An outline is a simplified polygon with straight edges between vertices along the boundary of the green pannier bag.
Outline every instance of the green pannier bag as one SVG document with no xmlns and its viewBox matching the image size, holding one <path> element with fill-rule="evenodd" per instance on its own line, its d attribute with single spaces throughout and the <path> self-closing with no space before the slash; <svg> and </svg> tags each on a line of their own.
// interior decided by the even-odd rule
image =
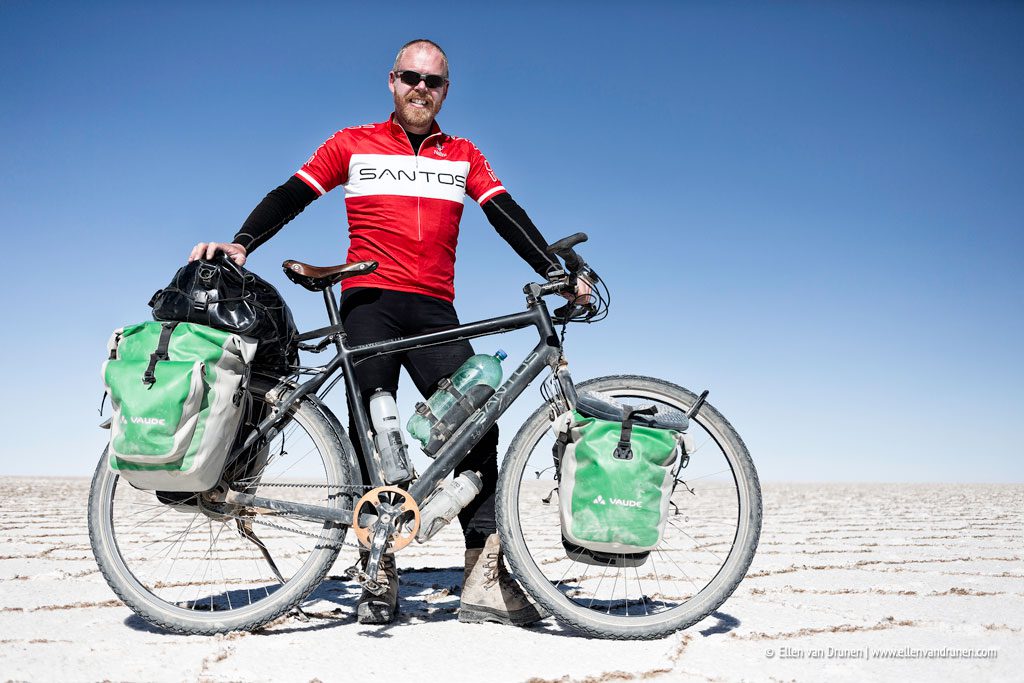
<svg viewBox="0 0 1024 683">
<path fill-rule="evenodd" d="M 646 553 L 658 546 L 662 539 L 675 482 L 674 467 L 682 451 L 683 436 L 679 431 L 645 426 L 635 423 L 630 415 L 635 411 L 627 408 L 621 421 L 589 417 L 575 411 L 556 417 L 555 429 L 558 434 L 559 498 L 561 529 L 566 548 L 576 559 L 593 564 L 617 564 L 631 555 L 641 565 L 646 559 Z"/>
<path fill-rule="evenodd" d="M 102 376 L 112 405 L 111 432 L 108 453 L 110 467 L 137 489 L 198 492 L 212 488 L 219 480 L 241 420 L 249 365 L 257 344 L 241 336 L 194 323 L 146 322 L 115 330 L 108 344 L 109 358 L 103 365 Z"/>
</svg>

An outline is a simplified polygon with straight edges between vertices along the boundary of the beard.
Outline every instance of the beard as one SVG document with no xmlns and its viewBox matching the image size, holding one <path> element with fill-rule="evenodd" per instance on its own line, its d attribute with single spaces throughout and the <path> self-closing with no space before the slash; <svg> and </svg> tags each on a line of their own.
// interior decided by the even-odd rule
<svg viewBox="0 0 1024 683">
<path fill-rule="evenodd" d="M 404 97 L 395 92 L 394 97 L 396 117 L 401 125 L 405 128 L 429 128 L 433 120 L 441 108 L 441 103 L 429 93 L 422 95 L 411 92 Z M 418 107 L 411 104 L 412 99 L 422 99 L 426 101 L 426 106 Z"/>
</svg>

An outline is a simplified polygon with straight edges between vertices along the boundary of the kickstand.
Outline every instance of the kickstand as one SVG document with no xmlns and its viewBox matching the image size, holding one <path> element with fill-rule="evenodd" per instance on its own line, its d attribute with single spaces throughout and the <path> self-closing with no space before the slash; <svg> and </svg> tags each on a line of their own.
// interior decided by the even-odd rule
<svg viewBox="0 0 1024 683">
<path fill-rule="evenodd" d="M 272 571 L 282 585 L 286 583 L 286 581 L 280 572 L 276 564 L 265 545 L 254 533 L 250 520 L 236 519 L 237 526 L 240 534 L 258 547 L 261 553 L 269 565 Z"/>
<path fill-rule="evenodd" d="M 286 582 L 265 545 L 256 535 L 249 520 L 236 519 L 236 523 L 240 534 L 258 547 L 271 569 L 282 585 Z M 299 605 L 293 607 L 291 614 L 301 621 L 308 622 L 310 619 L 309 615 L 305 613 Z"/>
</svg>

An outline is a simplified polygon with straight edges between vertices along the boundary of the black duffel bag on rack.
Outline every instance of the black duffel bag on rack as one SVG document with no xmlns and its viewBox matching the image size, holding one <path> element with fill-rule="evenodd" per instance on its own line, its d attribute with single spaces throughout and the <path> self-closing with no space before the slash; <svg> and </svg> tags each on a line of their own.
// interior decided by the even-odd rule
<svg viewBox="0 0 1024 683">
<path fill-rule="evenodd" d="M 197 323 L 252 338 L 259 344 L 252 364 L 280 370 L 298 362 L 298 332 L 289 308 L 274 286 L 236 263 L 219 251 L 214 260 L 196 260 L 179 269 L 168 286 L 157 291 L 149 302 L 155 320 Z"/>
</svg>

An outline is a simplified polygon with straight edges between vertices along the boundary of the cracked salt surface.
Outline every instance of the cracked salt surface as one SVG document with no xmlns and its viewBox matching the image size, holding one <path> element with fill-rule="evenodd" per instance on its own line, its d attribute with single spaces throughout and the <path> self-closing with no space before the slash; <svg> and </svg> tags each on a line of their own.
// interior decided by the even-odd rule
<svg viewBox="0 0 1024 683">
<path fill-rule="evenodd" d="M 655 642 L 600 641 L 584 637 L 549 620 L 527 629 L 457 622 L 462 566 L 461 536 L 456 526 L 446 529 L 427 546 L 413 545 L 400 553 L 402 615 L 388 627 L 358 626 L 353 612 L 359 590 L 339 577 L 355 553 L 347 550 L 304 608 L 308 621 L 284 616 L 258 632 L 209 637 L 169 635 L 145 623 L 117 601 L 96 569 L 89 550 L 85 518 L 87 480 L 0 478 L 0 680 L 303 681 L 402 675 L 420 680 L 569 682 L 751 680 L 1020 680 L 1024 624 L 1024 485 L 764 485 L 765 519 L 761 545 L 747 578 L 719 611 L 686 631 Z M 994 650 L 996 658 L 950 658 L 949 652 Z M 884 650 L 903 651 L 903 658 L 878 659 Z"/>
</svg>

